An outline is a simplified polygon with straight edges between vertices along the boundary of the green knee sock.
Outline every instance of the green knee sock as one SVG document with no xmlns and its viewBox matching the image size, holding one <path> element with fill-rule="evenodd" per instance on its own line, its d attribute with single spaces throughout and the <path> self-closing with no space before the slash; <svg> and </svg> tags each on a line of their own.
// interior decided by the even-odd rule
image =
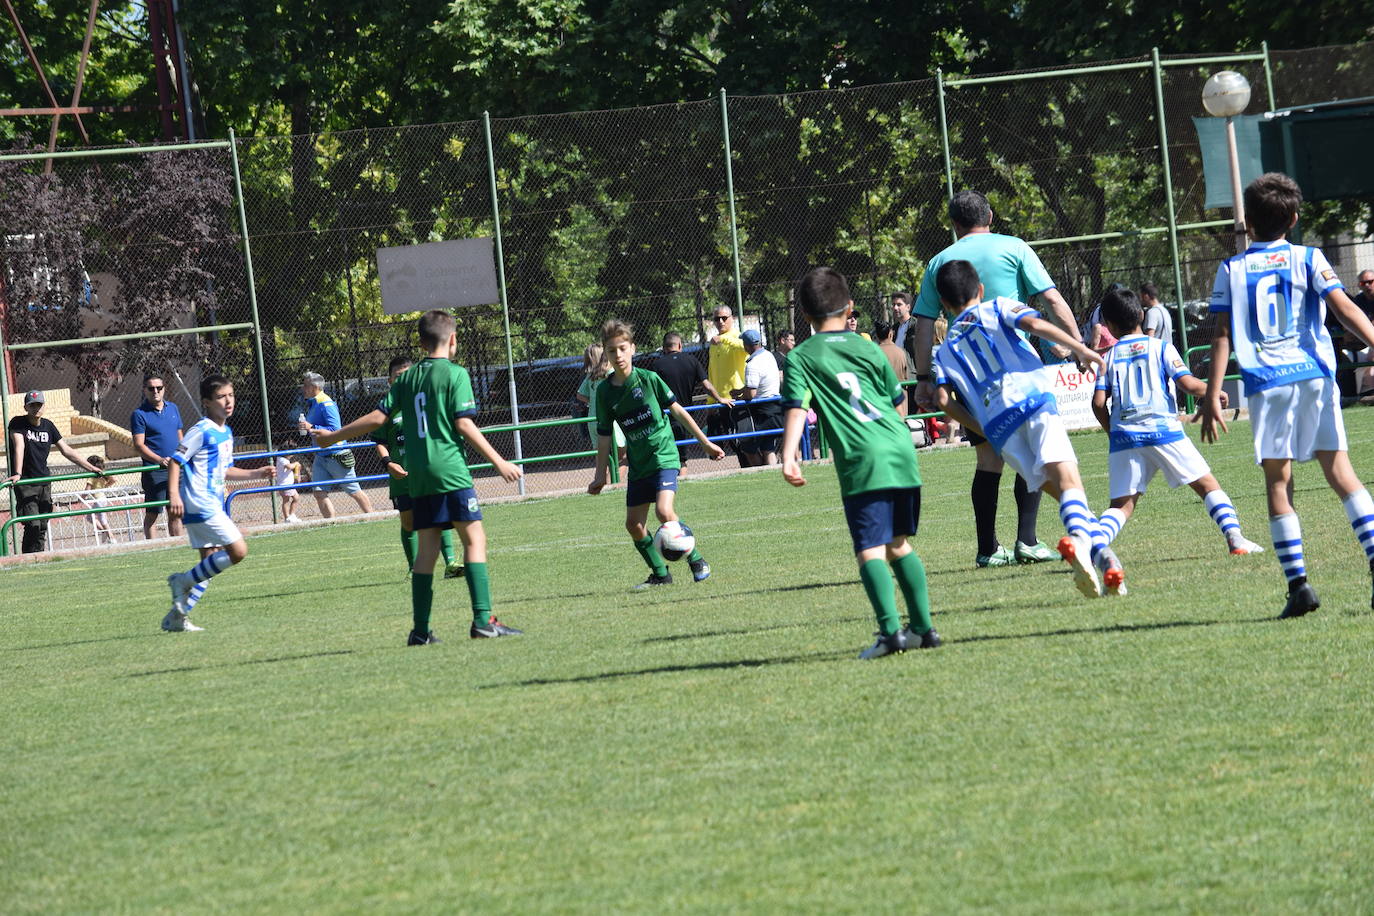
<svg viewBox="0 0 1374 916">
<path fill-rule="evenodd" d="M 401 540 L 408 570 L 413 568 L 417 549 L 418 537 L 416 532 L 402 529 L 401 534 Z"/>
<path fill-rule="evenodd" d="M 694 547 L 692 551 L 688 554 L 687 559 L 690 564 L 695 564 L 703 561 L 704 558 L 699 551 Z"/>
<path fill-rule="evenodd" d="M 654 574 L 660 576 L 666 575 L 668 571 L 666 564 L 661 555 L 655 546 L 652 537 L 647 536 L 640 540 L 634 542 L 634 546 Z"/>
<path fill-rule="evenodd" d="M 880 559 L 866 561 L 860 568 L 860 577 L 873 608 L 882 634 L 888 636 L 901 630 L 900 617 L 896 607 L 893 579 L 886 563 Z"/>
<path fill-rule="evenodd" d="M 412 573 L 411 582 L 413 609 L 413 628 L 416 633 L 424 635 L 430 631 L 430 622 L 433 594 L 433 574 Z"/>
<path fill-rule="evenodd" d="M 921 636 L 932 628 L 932 623 L 925 566 L 918 555 L 913 551 L 891 563 L 895 577 L 904 597 L 910 620 L 910 629 Z"/>
<path fill-rule="evenodd" d="M 474 623 L 480 627 L 485 627 L 489 624 L 492 606 L 487 565 L 485 562 L 467 564 L 465 577 L 470 597 Z"/>
<path fill-rule="evenodd" d="M 443 528 L 441 535 L 441 550 L 443 559 L 446 566 L 452 566 L 455 560 L 453 542 L 453 532 L 451 528 Z"/>
</svg>

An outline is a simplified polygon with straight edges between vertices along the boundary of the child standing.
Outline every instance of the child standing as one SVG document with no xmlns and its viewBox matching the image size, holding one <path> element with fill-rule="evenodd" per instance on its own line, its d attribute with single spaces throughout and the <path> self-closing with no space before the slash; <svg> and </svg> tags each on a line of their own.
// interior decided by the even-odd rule
<svg viewBox="0 0 1374 916">
<path fill-rule="evenodd" d="M 1100 306 L 1101 318 L 1118 342 L 1106 352 L 1106 369 L 1097 377 L 1092 410 L 1110 437 L 1109 473 L 1111 505 L 1099 518 L 1109 544 L 1117 537 L 1155 473 L 1161 470 L 1171 489 L 1187 483 L 1203 500 L 1208 513 L 1220 529 L 1231 555 L 1263 552 L 1263 548 L 1243 536 L 1235 509 L 1195 446 L 1183 432 L 1172 383 L 1188 395 L 1203 396 L 1207 385 L 1191 374 L 1173 344 L 1166 339 L 1148 337 L 1143 331 L 1144 310 L 1133 291 L 1123 288 L 1108 292 Z"/>
<path fill-rule="evenodd" d="M 104 507 L 110 504 L 103 494 L 94 491 L 105 490 L 115 485 L 114 477 L 103 474 L 91 480 L 90 488 L 93 496 L 93 505 L 97 507 Z M 97 544 L 114 542 L 106 514 L 102 512 L 90 516 L 96 539 Z M 96 455 L 88 459 L 90 463 L 100 471 L 104 472 L 106 462 L 102 456 Z"/>
<path fill-rule="evenodd" d="M 724 450 L 710 441 L 675 397 L 659 374 L 633 366 L 635 351 L 632 326 L 619 320 L 609 320 L 602 328 L 602 344 L 614 371 L 595 388 L 593 414 L 598 420 L 598 450 L 593 481 L 588 486 L 589 494 L 600 494 L 607 481 L 613 427 L 616 423 L 624 430 L 628 460 L 627 510 L 625 526 L 639 554 L 650 569 L 650 575 L 637 589 L 671 584 L 673 578 L 646 527 L 649 509 L 653 506 L 660 524 L 678 520 L 674 505 L 681 462 L 665 410 L 698 441 L 712 461 L 724 459 Z M 710 576 L 710 567 L 695 547 L 687 557 L 695 582 L 703 581 Z"/>
<path fill-rule="evenodd" d="M 419 535 L 411 579 L 413 626 L 406 645 L 417 646 L 441 642 L 430 628 L 433 594 L 433 571 L 439 555 L 442 528 L 456 529 L 464 547 L 465 575 L 473 611 L 469 638 L 482 639 L 521 635 L 523 631 L 504 625 L 493 614 L 487 562 L 487 544 L 480 507 L 463 451 L 463 439 L 488 461 L 505 481 L 514 482 L 524 474 L 519 467 L 503 459 L 475 424 L 476 404 L 468 371 L 451 361 L 457 347 L 455 319 L 447 312 L 431 309 L 418 322 L 419 339 L 426 358 L 399 376 L 377 409 L 336 431 L 317 429 L 310 432 L 320 446 L 327 447 L 350 437 L 369 434 L 393 417 L 400 418 L 406 445 L 404 467 L 412 509 L 412 525 Z"/>
<path fill-rule="evenodd" d="M 1232 350 L 1239 365 L 1251 419 L 1256 461 L 1263 467 L 1274 548 L 1287 582 L 1287 600 L 1280 619 L 1299 617 L 1320 607 L 1318 596 L 1307 580 L 1301 529 L 1293 504 L 1292 463 L 1316 459 L 1333 491 L 1341 498 L 1348 518 L 1374 572 L 1374 502 L 1351 466 L 1335 377 L 1336 360 L 1330 336 L 1324 325 L 1327 304 L 1342 324 L 1366 343 L 1374 343 L 1374 326 L 1344 292 L 1343 286 L 1320 249 L 1289 243 L 1285 236 L 1297 221 L 1302 198 L 1298 185 L 1288 175 L 1270 172 L 1253 181 L 1243 193 L 1250 247 L 1219 265 L 1210 308 L 1217 315 L 1208 388 L 1201 407 L 1203 441 L 1212 443 L 1227 426 L 1222 418 L 1222 383 Z"/>
<path fill-rule="evenodd" d="M 172 595 L 172 607 L 160 625 L 168 632 L 195 632 L 204 629 L 191 623 L 189 616 L 205 592 L 211 578 L 243 560 L 249 551 L 245 540 L 224 509 L 225 479 L 273 478 L 275 469 L 269 464 L 252 471 L 233 467 L 233 437 L 227 422 L 235 407 L 233 382 L 221 375 L 210 375 L 201 382 L 200 393 L 204 415 L 182 438 L 168 468 L 169 518 L 182 519 L 191 546 L 199 550 L 201 559 L 193 568 L 166 578 Z"/>
<path fill-rule="evenodd" d="M 850 329 L 854 304 L 845 278 L 831 267 L 818 267 L 809 271 L 798 286 L 797 298 L 815 333 L 789 353 L 781 395 L 786 414 L 783 437 L 782 472 L 788 483 L 799 488 L 806 483 L 799 461 L 799 446 L 809 407 L 823 420 L 822 432 L 834 456 L 843 504 L 861 580 L 878 622 L 877 641 L 859 655 L 860 659 L 874 659 L 909 649 L 938 647 L 942 641 L 932 625 L 925 567 L 907 539 L 916 533 L 919 521 L 921 480 L 910 434 L 894 406 L 907 396 L 881 349 Z M 911 622 L 904 630 L 896 605 L 893 575 L 903 594 Z"/>
<path fill-rule="evenodd" d="M 986 438 L 1001 458 L 1019 472 L 1031 490 L 1040 489 L 1059 500 L 1060 516 L 1067 533 L 1059 542 L 1059 553 L 1072 567 L 1076 586 L 1086 596 L 1125 595 L 1124 573 L 1086 501 L 1074 451 L 1058 413 L 1054 394 L 1043 386 L 1043 363 L 1019 330 L 1068 348 L 1083 364 L 1104 365 L 1100 355 L 1040 316 L 1038 311 L 1023 303 L 1000 297 L 983 302 L 984 288 L 972 263 L 953 259 L 940 266 L 935 282 L 941 304 L 951 319 L 948 335 L 936 357 L 939 407 Z"/>
<path fill-rule="evenodd" d="M 300 478 L 302 471 L 301 465 L 295 456 L 280 455 L 275 460 L 275 486 L 282 486 L 294 485 Z M 295 488 L 279 491 L 282 498 L 282 511 L 285 521 L 289 523 L 297 523 L 301 520 L 295 514 L 299 499 L 299 492 Z"/>
</svg>

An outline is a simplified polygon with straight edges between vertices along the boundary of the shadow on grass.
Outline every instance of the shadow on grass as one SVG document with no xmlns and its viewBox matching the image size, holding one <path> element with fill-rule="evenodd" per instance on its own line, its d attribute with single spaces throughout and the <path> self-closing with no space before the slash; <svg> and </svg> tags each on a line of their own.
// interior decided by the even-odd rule
<svg viewBox="0 0 1374 916">
<path fill-rule="evenodd" d="M 296 597 L 302 595 L 317 595 L 322 591 L 320 587 L 303 588 L 298 591 L 292 591 L 276 593 L 254 594 L 253 599 L 279 598 Z M 384 581 L 365 581 L 357 583 L 342 585 L 330 584 L 327 589 L 331 592 L 348 589 L 383 587 L 391 583 Z M 403 577 L 398 580 L 397 584 L 408 588 L 408 581 Z"/>
<path fill-rule="evenodd" d="M 837 651 L 770 658 L 750 658 L 698 663 L 656 666 L 647 668 L 604 672 L 579 676 L 538 678 L 477 686 L 479 690 L 512 687 L 523 687 L 587 683 L 631 677 L 673 673 L 754 668 L 838 660 L 852 657 L 852 653 L 845 651 Z"/>
<path fill-rule="evenodd" d="M 1068 628 L 1046 631 L 1023 633 L 978 635 L 947 640 L 950 645 L 991 641 L 1030 639 L 1092 634 L 1143 632 L 1181 628 L 1195 628 L 1225 625 L 1272 622 L 1277 618 L 1268 616 L 1257 618 L 1202 620 L 1183 620 L 1133 624 L 1112 624 L 1094 627 Z"/>
<path fill-rule="evenodd" d="M 276 663 L 290 661 L 355 654 L 355 650 L 333 650 L 319 652 L 245 660 L 229 663 L 187 666 L 131 673 L 118 676 L 122 679 L 137 678 L 168 674 L 182 673 L 220 668 L 229 668 L 241 666 Z"/>
<path fill-rule="evenodd" d="M 69 641 L 37 645 L 6 647 L 3 651 L 13 652 L 54 648 L 64 648 L 88 644 L 102 643 L 112 641 L 147 638 L 147 633 L 139 633 L 100 638 Z"/>
</svg>

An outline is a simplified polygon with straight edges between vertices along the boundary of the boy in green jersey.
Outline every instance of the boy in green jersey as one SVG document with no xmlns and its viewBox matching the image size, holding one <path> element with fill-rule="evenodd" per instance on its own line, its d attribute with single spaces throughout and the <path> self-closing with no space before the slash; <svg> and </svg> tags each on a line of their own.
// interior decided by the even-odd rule
<svg viewBox="0 0 1374 916">
<path fill-rule="evenodd" d="M 398 411 L 371 436 L 378 454 L 389 474 L 389 496 L 400 517 L 403 552 L 406 558 L 408 575 L 414 563 L 418 539 L 412 523 L 412 502 L 405 479 L 407 475 L 404 465 L 405 436 L 403 431 L 402 416 Z M 455 562 L 451 528 L 443 528 L 441 538 L 441 550 L 445 565 L 445 578 L 458 578 L 465 574 L 462 565 Z M 396 356 L 389 363 L 389 387 L 393 385 L 398 377 L 413 364 L 408 356 Z"/>
<path fill-rule="evenodd" d="M 925 568 L 907 539 L 916 533 L 919 520 L 921 479 L 910 433 L 894 406 L 906 397 L 887 358 L 876 344 L 845 328 L 854 306 L 845 278 L 831 267 L 817 267 L 808 272 L 798 287 L 798 300 L 815 333 L 789 353 L 781 394 L 785 414 L 782 475 L 793 487 L 806 485 L 799 461 L 799 446 L 808 408 L 814 408 L 823 422 L 822 431 L 833 454 L 845 512 L 862 582 L 878 621 L 877 641 L 859 656 L 868 660 L 915 648 L 936 648 L 942 641 L 932 626 Z M 908 609 L 911 626 L 903 630 L 895 600 L 894 573 Z"/>
<path fill-rule="evenodd" d="M 681 463 L 665 408 L 679 424 L 695 437 L 712 460 L 724 459 L 724 451 L 704 434 L 658 374 L 632 366 L 636 350 L 631 325 L 612 319 L 602 327 L 603 349 L 614 370 L 594 391 L 599 436 L 594 478 L 587 490 L 592 495 L 599 494 L 606 484 L 613 426 L 617 421 L 626 438 L 629 472 L 625 526 L 639 553 L 651 570 L 649 577 L 635 588 L 645 588 L 672 583 L 672 577 L 646 526 L 649 509 L 652 504 L 660 524 L 677 520 L 674 502 Z M 695 582 L 708 578 L 711 570 L 695 547 L 687 557 Z"/>
<path fill-rule="evenodd" d="M 521 469 L 500 456 L 475 424 L 476 406 L 468 371 L 450 361 L 456 349 L 456 324 L 451 314 L 433 309 L 419 319 L 419 338 L 427 358 L 401 375 L 377 409 L 337 431 L 311 431 L 323 447 L 353 436 L 367 435 L 393 417 L 400 417 L 406 444 L 405 468 L 408 493 L 412 501 L 412 524 L 419 536 L 411 581 L 414 623 L 407 645 L 425 645 L 439 642 L 429 627 L 433 594 L 433 570 L 439 553 L 441 528 L 456 528 L 463 544 L 467 582 L 474 616 L 469 635 L 473 639 L 520 635 L 521 631 L 502 625 L 492 613 L 482 515 L 461 445 L 464 438 L 510 483 L 522 477 Z"/>
</svg>

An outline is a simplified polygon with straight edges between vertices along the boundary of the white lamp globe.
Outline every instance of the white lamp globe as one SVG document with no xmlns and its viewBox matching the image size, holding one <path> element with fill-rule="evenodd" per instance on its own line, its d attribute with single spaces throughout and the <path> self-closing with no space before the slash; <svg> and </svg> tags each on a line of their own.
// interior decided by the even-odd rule
<svg viewBox="0 0 1374 916">
<path fill-rule="evenodd" d="M 1241 114 L 1249 104 L 1251 88 L 1247 79 L 1239 73 L 1231 70 L 1226 70 L 1215 73 L 1207 80 L 1203 88 L 1202 95 L 1203 106 L 1210 115 L 1218 117 L 1230 117 Z"/>
</svg>

